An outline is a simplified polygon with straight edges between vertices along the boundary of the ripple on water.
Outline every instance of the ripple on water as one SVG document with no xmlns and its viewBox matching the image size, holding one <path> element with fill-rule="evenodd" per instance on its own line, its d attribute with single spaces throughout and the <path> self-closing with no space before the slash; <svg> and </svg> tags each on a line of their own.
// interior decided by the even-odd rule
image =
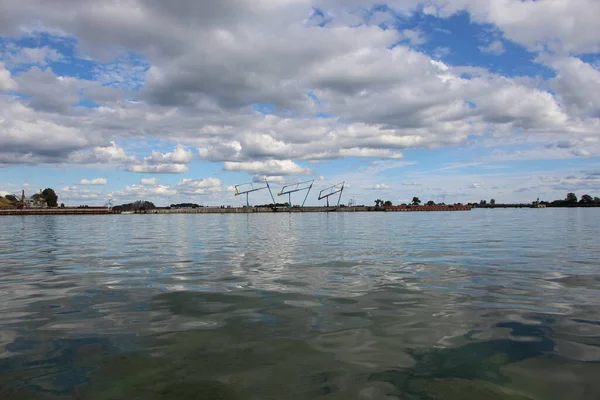
<svg viewBox="0 0 600 400">
<path fill-rule="evenodd" d="M 543 219 L 536 210 L 477 210 L 467 213 L 361 213 L 229 215 L 177 215 L 2 218 L 4 229 L 0 231 L 0 399 L 30 398 L 156 398 L 304 399 L 313 398 L 342 399 L 600 399 L 600 351 L 600 276 L 598 272 L 600 210 L 546 210 Z M 19 231 L 19 247 L 11 238 Z"/>
</svg>

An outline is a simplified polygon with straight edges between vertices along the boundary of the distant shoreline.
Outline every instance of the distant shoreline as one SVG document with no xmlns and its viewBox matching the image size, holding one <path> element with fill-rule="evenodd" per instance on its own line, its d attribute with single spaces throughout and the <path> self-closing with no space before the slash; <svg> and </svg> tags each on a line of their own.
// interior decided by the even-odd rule
<svg viewBox="0 0 600 400">
<path fill-rule="evenodd" d="M 133 211 L 124 211 L 100 207 L 64 208 L 17 209 L 0 209 L 0 216 L 5 215 L 103 215 L 126 214 L 240 214 L 263 213 L 303 213 L 326 212 L 436 212 L 467 211 L 471 210 L 471 206 L 461 205 L 448 206 L 440 205 L 435 206 L 403 206 L 381 207 L 360 206 L 308 207 L 294 207 L 290 208 L 286 207 L 209 207 L 187 208 L 158 208 Z"/>
<path fill-rule="evenodd" d="M 600 204 L 580 204 L 580 203 L 560 205 L 553 205 L 549 203 L 540 203 L 541 206 L 537 206 L 529 204 L 473 204 L 472 207 L 473 209 L 478 208 L 490 209 L 497 208 L 591 208 L 600 207 Z"/>
<path fill-rule="evenodd" d="M 123 211 L 100 207 L 54 208 L 26 209 L 0 209 L 0 216 L 55 215 L 107 215 L 130 214 L 242 214 L 265 213 L 304 213 L 327 212 L 438 212 L 469 211 L 473 209 L 516 208 L 539 208 L 532 205 L 522 204 L 505 204 L 485 205 L 478 204 L 474 205 L 397 206 L 381 207 L 368 206 L 312 207 L 234 207 L 209 207 L 187 208 L 159 208 L 133 211 Z M 591 208 L 600 207 L 596 204 L 578 204 L 554 206 L 550 205 L 541 208 Z"/>
</svg>

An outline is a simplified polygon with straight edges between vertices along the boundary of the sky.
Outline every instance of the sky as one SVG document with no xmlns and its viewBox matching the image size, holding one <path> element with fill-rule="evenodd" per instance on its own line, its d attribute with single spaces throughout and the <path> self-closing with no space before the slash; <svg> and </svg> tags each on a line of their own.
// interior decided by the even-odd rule
<svg viewBox="0 0 600 400">
<path fill-rule="evenodd" d="M 424 201 L 463 203 L 493 198 L 500 203 L 564 198 L 567 192 L 600 196 L 600 33 L 598 0 L 395 0 L 385 4 L 359 0 L 182 0 L 175 2 L 152 0 L 53 0 L 0 0 L 0 193 L 32 193 L 51 186 L 66 205 L 123 203 L 141 199 L 164 205 L 189 201 L 204 205 L 243 205 L 246 198 L 233 196 L 235 185 L 268 179 L 275 195 L 287 183 L 315 180 L 306 204 L 319 204 L 318 191 L 345 181 L 342 203 L 371 204 L 379 198 L 401 204 L 417 196 Z M 253 205 L 272 202 L 266 190 L 250 194 Z M 302 203 L 304 192 L 292 194 L 292 204 Z"/>
</svg>

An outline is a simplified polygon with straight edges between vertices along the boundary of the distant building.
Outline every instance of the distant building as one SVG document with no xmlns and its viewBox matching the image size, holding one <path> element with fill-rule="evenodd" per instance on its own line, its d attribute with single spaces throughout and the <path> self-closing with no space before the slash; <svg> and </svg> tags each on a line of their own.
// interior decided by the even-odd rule
<svg viewBox="0 0 600 400">
<path fill-rule="evenodd" d="M 536 208 L 546 208 L 546 204 L 541 203 L 538 196 L 537 200 L 532 203 L 533 207 Z"/>
<path fill-rule="evenodd" d="M 42 197 L 41 193 L 37 193 L 30 197 L 29 199 L 25 200 L 26 206 L 26 208 L 46 208 L 47 204 L 46 200 Z"/>
</svg>

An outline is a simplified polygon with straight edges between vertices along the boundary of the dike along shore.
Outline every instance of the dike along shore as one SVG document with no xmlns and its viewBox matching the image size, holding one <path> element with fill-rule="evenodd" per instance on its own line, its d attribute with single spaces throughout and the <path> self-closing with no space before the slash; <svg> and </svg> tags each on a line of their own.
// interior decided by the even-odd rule
<svg viewBox="0 0 600 400">
<path fill-rule="evenodd" d="M 140 210 L 133 212 L 123 212 L 103 207 L 61 208 L 17 209 L 0 209 L 0 216 L 47 215 L 103 215 L 126 214 L 205 214 L 270 213 L 278 212 L 283 213 L 331 212 L 433 212 L 456 211 L 467 211 L 471 210 L 471 206 L 467 205 L 436 205 L 432 206 L 400 206 L 378 207 L 359 206 L 321 207 L 294 207 L 290 208 L 286 207 L 209 207 L 187 208 L 157 208 L 144 210 Z"/>
</svg>

